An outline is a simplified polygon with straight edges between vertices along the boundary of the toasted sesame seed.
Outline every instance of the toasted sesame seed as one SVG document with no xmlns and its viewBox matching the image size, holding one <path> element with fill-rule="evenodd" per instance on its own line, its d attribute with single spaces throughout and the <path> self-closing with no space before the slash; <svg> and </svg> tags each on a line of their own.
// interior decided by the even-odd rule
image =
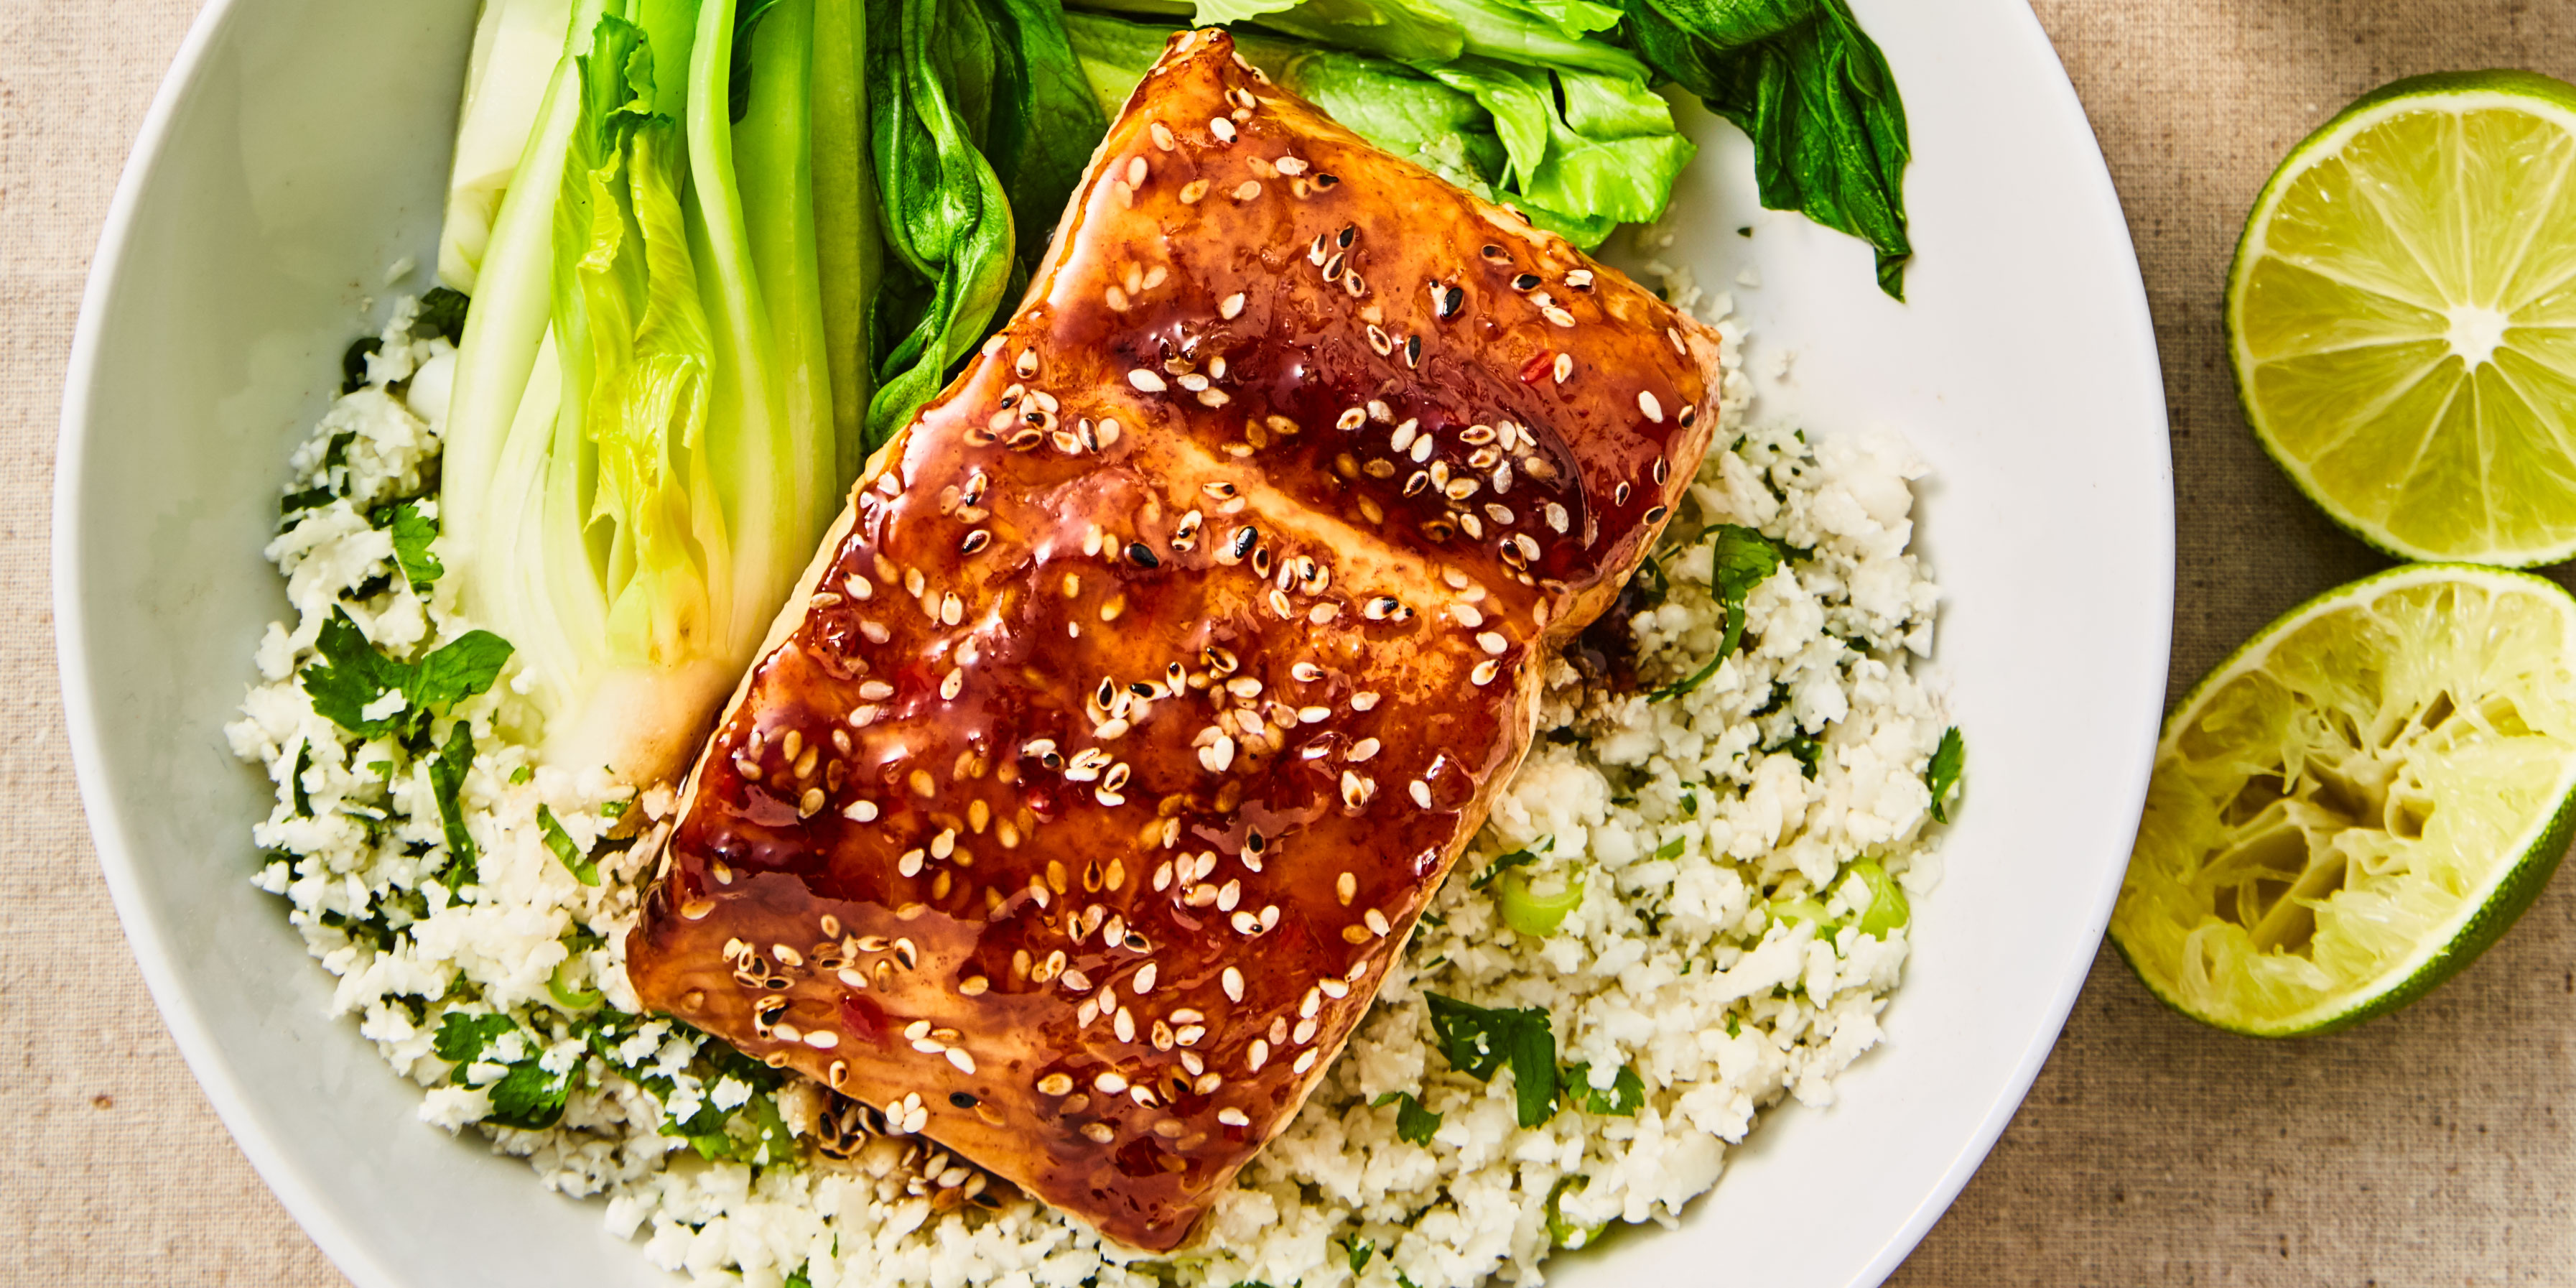
<svg viewBox="0 0 2576 1288">
<path fill-rule="evenodd" d="M 1227 966 L 1221 976 L 1221 986 L 1228 999 L 1239 1004 L 1242 1000 L 1244 993 L 1244 978 L 1239 968 Z"/>
<path fill-rule="evenodd" d="M 1220 1123 L 1232 1127 L 1248 1126 L 1250 1121 L 1247 1115 L 1240 1109 L 1229 1106 L 1218 1111 L 1217 1118 Z"/>
<path fill-rule="evenodd" d="M 1112 1020 L 1112 1031 L 1121 1043 L 1134 1042 L 1136 1029 L 1133 1010 L 1121 1008 L 1115 1014 Z"/>
<path fill-rule="evenodd" d="M 1220 302 L 1218 311 L 1221 318 L 1231 320 L 1240 315 L 1246 302 L 1245 293 L 1237 292 L 1227 297 Z"/>
<path fill-rule="evenodd" d="M 1238 201 L 1248 201 L 1258 197 L 1262 191 L 1262 186 L 1257 180 L 1247 180 L 1236 188 L 1232 194 L 1233 198 Z"/>
<path fill-rule="evenodd" d="M 1511 282 L 1512 289 L 1521 293 L 1527 293 L 1534 290 L 1542 284 L 1543 279 L 1533 273 L 1523 273 L 1515 276 Z"/>
<path fill-rule="evenodd" d="M 1319 1020 L 1313 1016 L 1300 1020 L 1292 1030 L 1291 1038 L 1292 1044 L 1303 1045 L 1313 1040 L 1320 1026 Z"/>
<path fill-rule="evenodd" d="M 1042 1094 L 1054 1097 L 1060 1097 L 1071 1091 L 1073 1083 L 1069 1076 L 1061 1072 L 1054 1072 L 1041 1077 L 1036 1084 L 1036 1089 Z"/>
<path fill-rule="evenodd" d="M 1372 691 L 1362 691 L 1352 695 L 1351 704 L 1353 711 L 1366 712 L 1373 709 L 1379 702 L 1380 696 Z"/>
<path fill-rule="evenodd" d="M 1384 937 L 1390 933 L 1390 923 L 1381 910 L 1374 908 L 1369 908 L 1363 914 L 1362 920 L 1372 934 L 1379 937 Z"/>
<path fill-rule="evenodd" d="M 1129 1083 L 1124 1077 L 1114 1070 L 1105 1070 L 1094 1079 L 1094 1088 L 1102 1094 L 1113 1095 L 1119 1094 L 1127 1090 Z"/>
<path fill-rule="evenodd" d="M 1636 401 L 1640 411 L 1649 421 L 1661 423 L 1664 418 L 1662 409 L 1659 402 L 1651 391 L 1639 390 Z"/>
<path fill-rule="evenodd" d="M 1574 360 L 1570 354 L 1561 352 L 1556 357 L 1553 364 L 1553 375 L 1555 383 L 1562 384 L 1569 378 L 1574 369 Z"/>
<path fill-rule="evenodd" d="M 1656 523 L 1662 520 L 1668 512 L 1667 507 L 1660 505 L 1656 505 L 1648 509 L 1642 516 L 1642 521 L 1648 524 Z"/>
<path fill-rule="evenodd" d="M 1476 643 L 1487 655 L 1500 655 L 1508 649 L 1508 641 L 1501 633 L 1488 631 L 1479 633 L 1476 637 Z"/>
<path fill-rule="evenodd" d="M 1169 388 L 1161 375 L 1149 369 L 1137 368 L 1129 371 L 1127 378 L 1132 387 L 1142 392 L 1153 393 L 1165 392 Z"/>
<path fill-rule="evenodd" d="M 1432 806 L 1432 795 L 1426 782 L 1416 778 L 1408 784 L 1408 793 L 1419 808 L 1428 809 Z"/>
<path fill-rule="evenodd" d="M 1471 679 L 1474 684 L 1481 687 L 1488 684 L 1498 675 L 1499 663 L 1491 658 L 1476 664 L 1471 673 Z"/>
<path fill-rule="evenodd" d="M 1265 1039 L 1255 1038 L 1249 1045 L 1247 1051 L 1247 1067 L 1249 1071 L 1257 1073 L 1267 1062 L 1270 1052 L 1270 1045 Z M 1224 1119 L 1225 1112 L 1233 1112 L 1240 1119 L 1240 1111 L 1220 1111 L 1220 1121 Z"/>
<path fill-rule="evenodd" d="M 953 700 L 962 692 L 963 672 L 960 668 L 951 670 L 942 680 L 939 692 L 943 700 Z"/>
<path fill-rule="evenodd" d="M 1083 1126 L 1080 1130 L 1082 1135 L 1096 1143 L 1105 1145 L 1113 1142 L 1115 1138 L 1115 1131 L 1108 1123 L 1096 1121 Z"/>
<path fill-rule="evenodd" d="M 1577 269 L 1568 272 L 1563 280 L 1568 287 L 1579 290 L 1590 290 L 1593 284 L 1594 274 L 1590 269 Z"/>
<path fill-rule="evenodd" d="M 1237 136 L 1236 128 L 1232 121 L 1224 117 L 1213 117 L 1209 123 L 1211 132 L 1220 143 L 1231 143 Z"/>
</svg>

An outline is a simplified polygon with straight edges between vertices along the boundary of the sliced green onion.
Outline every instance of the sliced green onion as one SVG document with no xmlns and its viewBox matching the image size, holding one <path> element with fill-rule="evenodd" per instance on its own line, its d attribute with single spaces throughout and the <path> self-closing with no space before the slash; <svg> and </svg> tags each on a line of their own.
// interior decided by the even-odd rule
<svg viewBox="0 0 2576 1288">
<path fill-rule="evenodd" d="M 1585 892 L 1581 878 L 1569 878 L 1565 889 L 1560 893 L 1544 896 L 1533 893 L 1520 872 L 1505 872 L 1495 882 L 1499 909 L 1505 923 L 1516 932 L 1538 938 L 1545 938 L 1555 933 L 1569 914 L 1581 904 Z"/>
</svg>

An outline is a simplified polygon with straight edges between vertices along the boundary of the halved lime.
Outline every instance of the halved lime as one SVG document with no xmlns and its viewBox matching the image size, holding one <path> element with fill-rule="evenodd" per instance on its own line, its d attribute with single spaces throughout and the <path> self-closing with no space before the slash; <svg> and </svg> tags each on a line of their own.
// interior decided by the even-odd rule
<svg viewBox="0 0 2576 1288">
<path fill-rule="evenodd" d="M 2356 536 L 2402 557 L 2526 567 L 2576 556 L 2576 86 L 2527 72 L 2487 71 L 2402 79 L 2357 101 L 2292 151 L 2258 198 L 2239 244 L 2227 287 L 2226 322 L 2240 399 L 2259 440 L 2299 487 Z"/>
<path fill-rule="evenodd" d="M 2398 567 L 2327 593 L 2284 615 L 2205 678 L 2168 717 L 2156 757 L 2144 816 L 2109 933 L 2150 990 L 2183 1013 L 2217 1026 L 2262 1037 L 2310 1034 L 2344 1027 L 2405 1005 L 2474 959 L 2518 918 L 2560 862 L 2576 813 L 2576 597 L 2536 576 L 2457 564 Z"/>
</svg>

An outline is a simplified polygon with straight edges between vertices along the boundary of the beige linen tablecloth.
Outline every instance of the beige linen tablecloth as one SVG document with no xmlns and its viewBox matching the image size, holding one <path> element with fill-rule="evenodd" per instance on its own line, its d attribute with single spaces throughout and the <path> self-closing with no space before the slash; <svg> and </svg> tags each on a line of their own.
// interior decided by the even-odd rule
<svg viewBox="0 0 2576 1288">
<path fill-rule="evenodd" d="M 2019 1118 L 1895 1284 L 2575 1284 L 2576 883 L 2561 879 L 2508 938 L 2459 980 L 2398 1018 L 2325 1040 L 2265 1045 L 2204 1030 L 2159 1009 L 2106 950 Z M 190 0 L 58 5 L 0 3 L 0 715 L 0 859 L 9 871 L 0 958 L 0 1282 L 329 1286 L 343 1282 L 248 1168 L 176 1055 L 129 959 L 84 830 L 60 726 L 47 581 L 50 474 L 60 383 L 83 277 L 111 189 L 146 105 L 197 6 Z M 2217 317 L 2223 269 L 2246 206 L 2285 149 L 2353 96 L 2396 76 L 2431 70 L 2511 64 L 2576 78 L 2576 0 L 2040 0 L 2038 9 L 2085 103 L 2127 206 L 2164 354 L 2180 517 L 2175 692 L 2282 608 L 2380 564 L 2298 498 L 2249 441 L 2229 388 Z"/>
</svg>

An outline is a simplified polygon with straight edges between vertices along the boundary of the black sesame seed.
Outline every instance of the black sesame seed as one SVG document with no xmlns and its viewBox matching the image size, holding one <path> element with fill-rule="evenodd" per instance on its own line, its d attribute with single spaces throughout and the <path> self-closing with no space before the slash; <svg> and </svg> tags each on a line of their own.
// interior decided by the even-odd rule
<svg viewBox="0 0 2576 1288">
<path fill-rule="evenodd" d="M 949 1099 L 952 1105 L 961 1109 L 972 1109 L 979 1103 L 978 1098 L 968 1092 L 958 1091 L 950 1094 Z"/>
<path fill-rule="evenodd" d="M 1523 273 L 1515 277 L 1511 283 L 1514 290 L 1525 293 L 1533 290 L 1542 284 L 1542 280 L 1537 274 Z"/>
<path fill-rule="evenodd" d="M 1347 225 L 1336 234 L 1336 244 L 1341 248 L 1346 249 L 1353 245 L 1356 239 L 1357 231 L 1355 224 Z"/>
<path fill-rule="evenodd" d="M 1159 567 L 1159 560 L 1151 550 L 1142 543 L 1138 542 L 1129 544 L 1127 551 L 1128 558 L 1139 567 L 1150 569 Z"/>
<path fill-rule="evenodd" d="M 1651 524 L 1660 521 L 1667 513 L 1666 507 L 1658 504 L 1646 511 L 1643 517 L 1644 522 Z"/>
<path fill-rule="evenodd" d="M 1497 263 L 1505 263 L 1509 261 L 1509 255 L 1501 246 L 1486 243 L 1481 249 L 1480 253 L 1485 260 Z"/>
<path fill-rule="evenodd" d="M 1138 697 L 1151 698 L 1157 695 L 1154 687 L 1142 682 L 1131 682 L 1128 688 L 1130 693 Z"/>
<path fill-rule="evenodd" d="M 1447 320 L 1455 317 L 1464 307 L 1464 289 L 1451 285 L 1434 286 L 1436 316 L 1441 320 Z"/>
<path fill-rule="evenodd" d="M 1247 525 L 1237 531 L 1232 543 L 1232 554 L 1239 558 L 1249 553 L 1257 540 L 1257 529 Z"/>
<path fill-rule="evenodd" d="M 1406 361 L 1409 367 L 1418 365 L 1421 353 L 1421 340 L 1419 336 L 1409 336 L 1405 342 Z"/>
</svg>

